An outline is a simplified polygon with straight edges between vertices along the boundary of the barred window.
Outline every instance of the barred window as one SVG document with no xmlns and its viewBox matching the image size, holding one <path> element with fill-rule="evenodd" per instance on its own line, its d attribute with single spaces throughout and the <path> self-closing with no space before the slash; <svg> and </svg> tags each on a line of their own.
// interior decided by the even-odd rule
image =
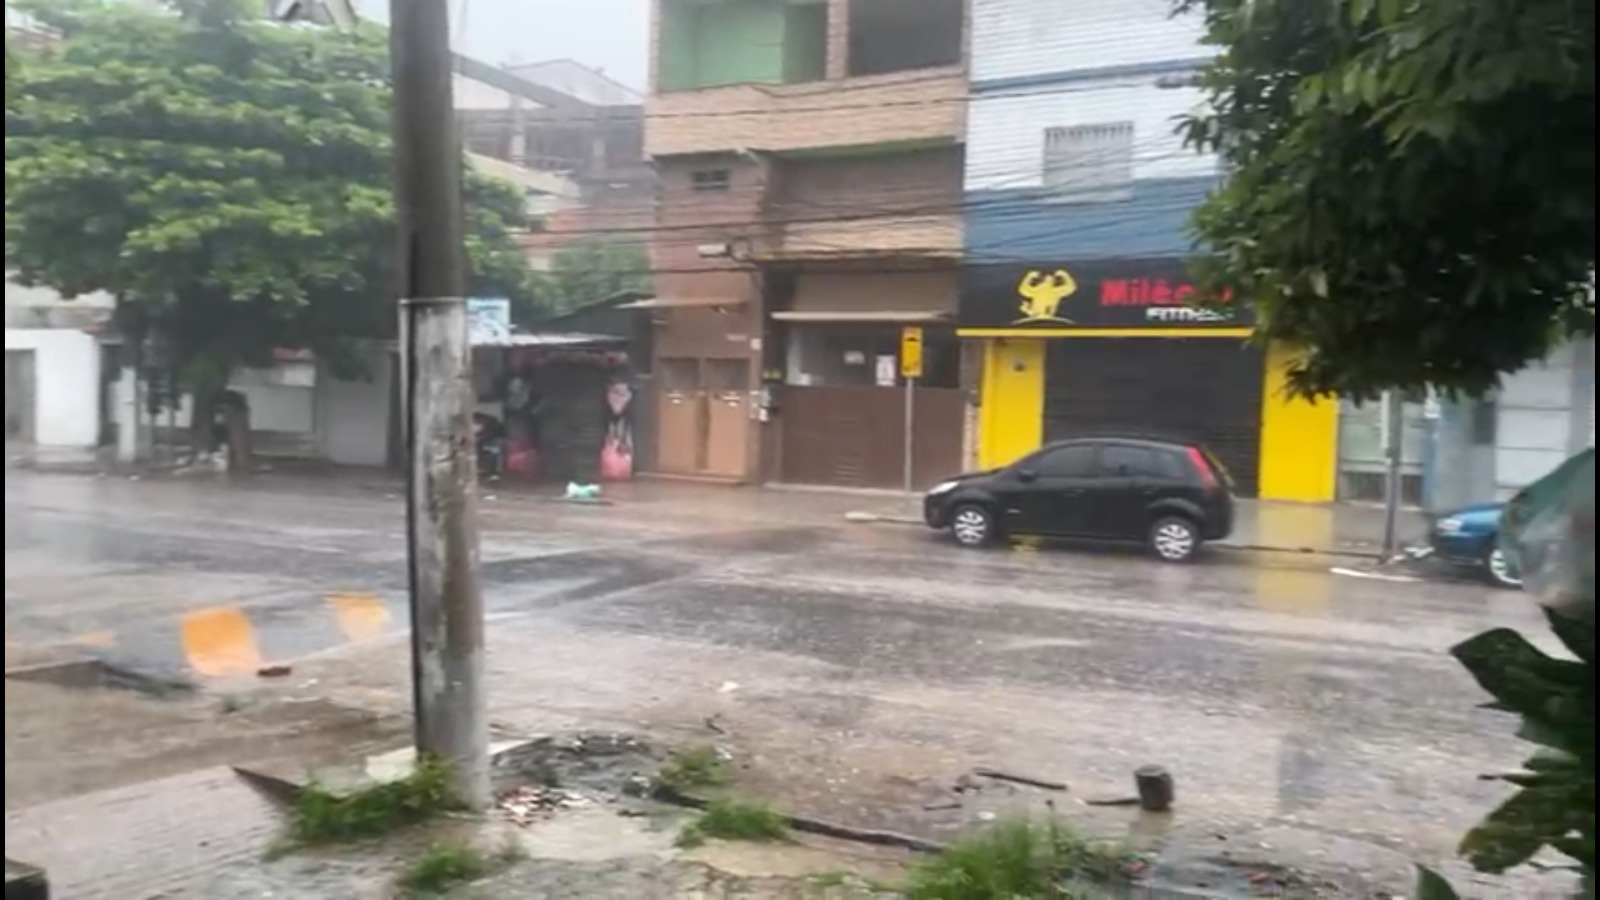
<svg viewBox="0 0 1600 900">
<path fill-rule="evenodd" d="M 1132 121 L 1090 125 L 1047 128 L 1044 134 L 1043 184 L 1064 202 L 1102 202 L 1127 200 L 1132 198 L 1134 127 Z"/>
</svg>

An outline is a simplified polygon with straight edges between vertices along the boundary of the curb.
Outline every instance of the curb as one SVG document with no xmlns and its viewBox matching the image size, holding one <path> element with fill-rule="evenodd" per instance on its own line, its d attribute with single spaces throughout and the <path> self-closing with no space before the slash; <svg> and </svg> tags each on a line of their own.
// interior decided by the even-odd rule
<svg viewBox="0 0 1600 900">
<path fill-rule="evenodd" d="M 921 519 L 910 515 L 889 513 L 876 513 L 864 511 L 847 512 L 844 517 L 847 522 L 858 524 L 883 524 L 909 526 L 920 526 L 924 524 Z"/>
<path fill-rule="evenodd" d="M 1214 548 L 1246 552 L 1262 552 L 1375 559 L 1380 558 L 1382 554 L 1378 552 L 1349 549 L 1324 548 L 1308 546 L 1293 546 L 1238 543 L 1224 541 L 1211 544 Z M 892 513 L 877 513 L 866 511 L 854 511 L 844 514 L 845 521 L 855 524 L 866 524 L 922 527 L 925 523 L 919 518 L 911 515 Z"/>
<path fill-rule="evenodd" d="M 5 881 L 4 900 L 49 900 L 49 889 L 46 873 L 39 868 L 6 858 L 5 863 Z"/>
</svg>

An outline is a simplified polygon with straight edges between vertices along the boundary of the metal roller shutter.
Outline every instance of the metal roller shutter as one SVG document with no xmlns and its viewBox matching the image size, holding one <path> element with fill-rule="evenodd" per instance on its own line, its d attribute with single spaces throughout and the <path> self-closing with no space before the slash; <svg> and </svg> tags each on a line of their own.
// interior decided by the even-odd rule
<svg viewBox="0 0 1600 900">
<path fill-rule="evenodd" d="M 1217 338 L 1085 338 L 1050 341 L 1047 355 L 1044 434 L 1047 441 L 1112 433 L 1166 436 L 1201 441 L 1229 468 L 1240 496 L 1255 497 L 1258 485 L 1264 358 L 1260 349 L 1236 340 Z"/>
</svg>

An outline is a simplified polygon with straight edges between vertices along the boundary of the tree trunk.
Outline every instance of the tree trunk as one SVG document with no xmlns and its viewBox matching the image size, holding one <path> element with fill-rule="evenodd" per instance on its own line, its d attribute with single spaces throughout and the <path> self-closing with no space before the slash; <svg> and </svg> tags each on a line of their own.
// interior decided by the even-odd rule
<svg viewBox="0 0 1600 900">
<path fill-rule="evenodd" d="M 222 411 L 224 426 L 228 447 L 229 473 L 248 474 L 253 471 L 253 449 L 251 441 L 250 413 L 248 400 L 240 391 L 226 391 Z"/>
<path fill-rule="evenodd" d="M 196 462 L 213 454 L 217 448 L 216 414 L 224 392 L 220 389 L 195 389 L 192 394 L 190 433 L 191 460 Z M 177 402 L 178 397 L 173 397 L 171 402 Z"/>
</svg>

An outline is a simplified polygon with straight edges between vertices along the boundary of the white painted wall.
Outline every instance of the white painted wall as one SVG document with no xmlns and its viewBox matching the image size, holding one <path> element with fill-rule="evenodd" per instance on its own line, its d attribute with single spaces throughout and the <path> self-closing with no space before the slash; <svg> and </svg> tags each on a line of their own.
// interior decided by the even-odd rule
<svg viewBox="0 0 1600 900">
<path fill-rule="evenodd" d="M 1205 24 L 1199 15 L 1172 16 L 1169 0 L 973 0 L 971 12 L 972 80 L 978 81 L 1208 56 L 1215 52 L 1200 44 Z"/>
<path fill-rule="evenodd" d="M 255 452 L 260 455 L 296 458 L 315 458 L 318 445 L 317 368 L 314 362 L 283 362 L 270 369 L 249 369 L 236 371 L 228 387 L 242 394 L 249 404 L 251 429 Z M 181 443 L 186 440 L 193 410 L 193 397 L 185 393 L 173 414 L 162 413 L 156 425 L 158 429 L 175 428 L 178 433 L 167 436 Z"/>
<path fill-rule="evenodd" d="M 1184 148 L 1175 130 L 1177 117 L 1197 108 L 1203 101 L 1197 89 L 1158 89 L 1152 76 L 1073 82 L 1071 93 L 1047 86 L 1029 92 L 1005 91 L 990 97 L 979 96 L 970 107 L 965 186 L 967 191 L 1026 189 L 1042 187 L 1045 131 L 1049 128 L 1131 121 L 1134 125 L 1134 179 L 1205 177 L 1217 173 L 1217 157 Z"/>
<path fill-rule="evenodd" d="M 324 370 L 318 377 L 318 412 L 322 454 L 326 460 L 338 465 L 359 466 L 384 466 L 387 461 L 392 382 L 392 355 L 386 350 L 376 350 L 367 354 L 365 362 L 370 377 L 353 381 L 341 381 Z"/>
<path fill-rule="evenodd" d="M 1041 184 L 1045 130 L 1052 127 L 1134 122 L 1135 179 L 1205 177 L 1216 173 L 1216 159 L 1184 149 L 1175 131 L 1176 117 L 1202 107 L 1204 98 L 1197 88 L 1159 88 L 1160 72 L 1114 74 L 1106 70 L 1206 58 L 1215 52 L 1199 43 L 1204 25 L 1198 16 L 1171 17 L 1168 0 L 973 0 L 971 48 L 972 78 L 977 96 L 969 111 L 966 187 L 968 191 L 1037 188 Z M 984 81 L 1034 79 L 1036 83 L 985 88 Z"/>
<path fill-rule="evenodd" d="M 1497 398 L 1495 461 L 1496 492 L 1504 498 L 1547 474 L 1581 447 L 1586 431 L 1589 445 L 1593 446 L 1593 346 L 1568 344 L 1558 349 L 1545 360 L 1503 379 Z"/>
<path fill-rule="evenodd" d="M 99 398 L 101 353 L 98 339 L 82 331 L 67 329 L 9 329 L 5 331 L 5 350 L 33 350 L 35 358 L 34 439 L 39 449 L 71 449 L 94 450 L 99 440 Z"/>
</svg>

